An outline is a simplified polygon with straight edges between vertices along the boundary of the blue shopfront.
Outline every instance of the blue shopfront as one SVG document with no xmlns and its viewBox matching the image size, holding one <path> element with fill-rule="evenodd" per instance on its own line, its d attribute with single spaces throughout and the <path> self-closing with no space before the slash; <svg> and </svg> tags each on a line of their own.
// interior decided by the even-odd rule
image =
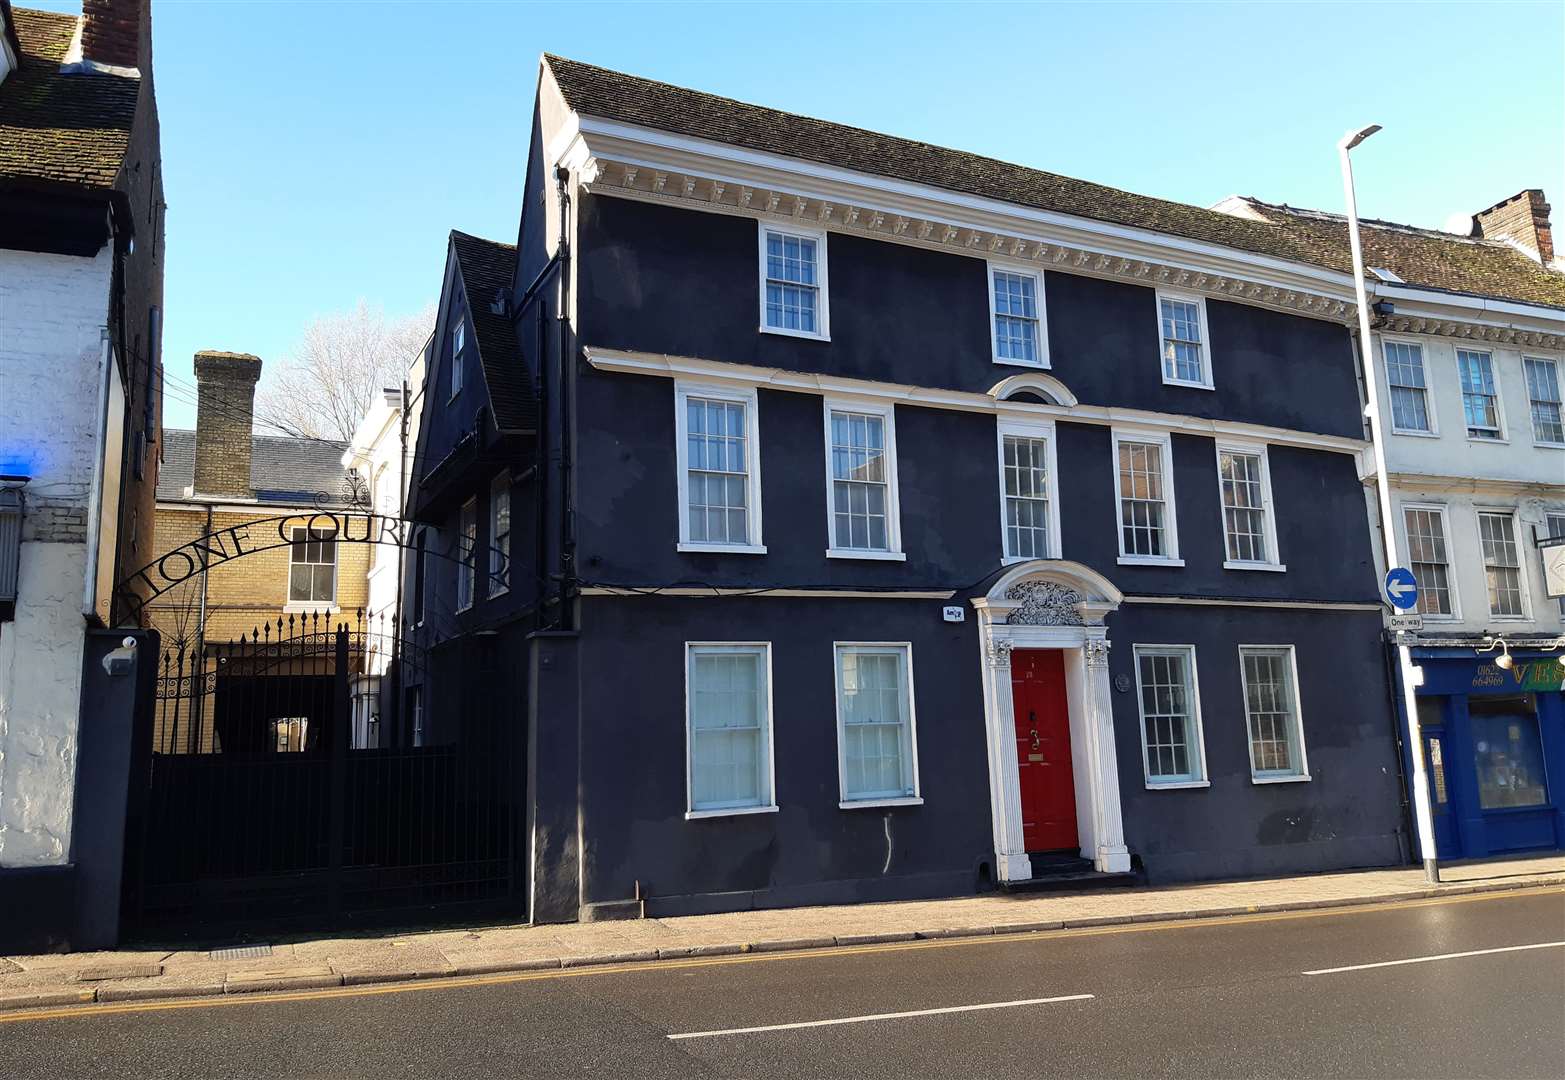
<svg viewBox="0 0 1565 1080">
<path fill-rule="evenodd" d="M 1559 662 L 1560 652 L 1511 646 L 1508 667 L 1494 662 L 1496 653 L 1449 647 L 1414 647 L 1413 660 L 1424 672 L 1417 694 L 1419 725 L 1424 747 L 1438 855 L 1441 859 L 1482 857 L 1512 852 L 1565 848 L 1565 666 Z"/>
</svg>

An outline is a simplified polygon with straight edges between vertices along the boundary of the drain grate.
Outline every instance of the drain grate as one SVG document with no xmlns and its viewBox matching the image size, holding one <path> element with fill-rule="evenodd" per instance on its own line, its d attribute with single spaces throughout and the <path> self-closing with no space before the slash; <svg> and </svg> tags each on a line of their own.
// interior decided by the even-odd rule
<svg viewBox="0 0 1565 1080">
<path fill-rule="evenodd" d="M 210 951 L 210 958 L 214 960 L 229 960 L 271 957 L 273 949 L 267 943 L 258 945 L 238 946 Z"/>
</svg>

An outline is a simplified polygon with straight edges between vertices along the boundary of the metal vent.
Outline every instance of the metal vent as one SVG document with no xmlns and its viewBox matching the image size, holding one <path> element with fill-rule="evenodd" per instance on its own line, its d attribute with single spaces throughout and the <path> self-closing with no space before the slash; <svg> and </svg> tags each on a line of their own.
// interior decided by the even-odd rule
<svg viewBox="0 0 1565 1080">
<path fill-rule="evenodd" d="M 262 958 L 270 957 L 273 949 L 267 943 L 258 945 L 238 946 L 211 951 L 209 955 L 212 960 L 228 960 Z"/>
<path fill-rule="evenodd" d="M 0 487 L 0 605 L 11 606 L 17 600 L 19 558 L 23 497 L 20 478 L 4 477 L 5 484 Z"/>
</svg>

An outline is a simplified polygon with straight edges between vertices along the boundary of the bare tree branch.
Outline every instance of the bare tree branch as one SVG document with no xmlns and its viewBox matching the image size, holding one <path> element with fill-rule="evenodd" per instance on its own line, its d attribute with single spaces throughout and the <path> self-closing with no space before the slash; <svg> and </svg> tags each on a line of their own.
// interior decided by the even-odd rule
<svg viewBox="0 0 1565 1080">
<path fill-rule="evenodd" d="M 298 438 L 348 440 L 379 390 L 401 384 L 402 376 L 426 340 L 434 321 L 433 304 L 416 315 L 388 321 L 382 309 L 361 301 L 354 310 L 322 316 L 308 325 L 294 354 L 269 371 L 257 393 L 256 421 L 260 427 Z"/>
</svg>

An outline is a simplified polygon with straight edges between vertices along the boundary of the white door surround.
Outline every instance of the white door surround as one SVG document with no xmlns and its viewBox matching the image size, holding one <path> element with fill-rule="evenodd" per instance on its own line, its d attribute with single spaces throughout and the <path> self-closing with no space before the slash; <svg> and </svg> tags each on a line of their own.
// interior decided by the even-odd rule
<svg viewBox="0 0 1565 1080">
<path fill-rule="evenodd" d="M 1130 869 L 1129 853 L 1124 843 L 1108 662 L 1109 641 L 1103 619 L 1118 608 L 1124 596 L 1109 580 L 1082 564 L 1065 560 L 1034 560 L 1011 567 L 984 595 L 971 601 L 978 613 L 997 879 L 1001 881 L 1024 880 L 1033 876 L 1023 837 L 1010 665 L 1013 649 L 1062 649 L 1064 658 L 1080 850 L 1099 872 L 1124 872 Z"/>
</svg>

